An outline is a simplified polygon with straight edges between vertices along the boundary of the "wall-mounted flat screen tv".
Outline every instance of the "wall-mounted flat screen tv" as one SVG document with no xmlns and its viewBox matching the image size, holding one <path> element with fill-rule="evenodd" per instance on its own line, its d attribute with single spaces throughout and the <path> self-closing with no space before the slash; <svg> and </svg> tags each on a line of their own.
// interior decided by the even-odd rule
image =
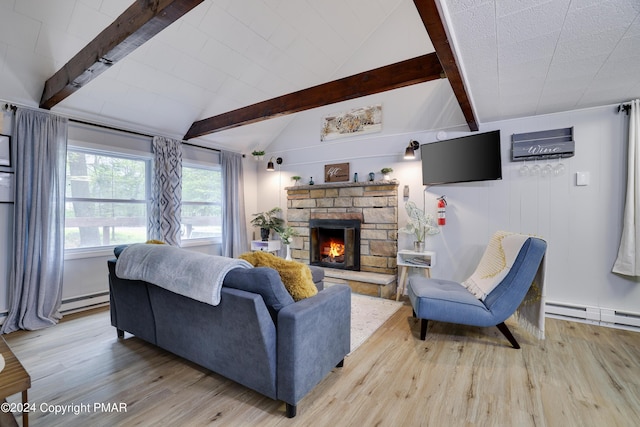
<svg viewBox="0 0 640 427">
<path fill-rule="evenodd" d="M 421 145 L 421 150 L 423 185 L 429 185 L 502 179 L 500 140 L 500 130 L 490 132 L 475 134 L 458 138 L 434 142 Z"/>
</svg>

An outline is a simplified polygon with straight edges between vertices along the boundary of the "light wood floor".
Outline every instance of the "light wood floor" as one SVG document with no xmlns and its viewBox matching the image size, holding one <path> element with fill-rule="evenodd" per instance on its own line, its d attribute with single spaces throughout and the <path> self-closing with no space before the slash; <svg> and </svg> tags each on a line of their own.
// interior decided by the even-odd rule
<svg viewBox="0 0 640 427">
<path fill-rule="evenodd" d="M 81 426 L 152 425 L 189 426 L 210 425 L 249 426 L 560 426 L 640 426 L 640 333 L 551 319 L 547 319 L 547 340 L 539 342 L 507 321 L 522 346 L 521 350 L 512 349 L 495 328 L 484 329 L 432 322 L 424 342 L 418 339 L 419 323 L 411 317 L 411 307 L 405 304 L 390 320 L 346 360 L 344 368 L 337 368 L 299 403 L 297 418 L 287 419 L 284 415 L 284 406 L 127 334 L 125 340 L 118 340 L 105 309 L 67 317 L 57 326 L 38 332 L 17 332 L 4 337 L 32 377 L 29 399 L 38 409 L 30 417 L 31 426 Z M 89 404 L 92 409 L 79 414 L 56 415 L 41 412 L 41 404 L 52 405 Z M 126 413 L 93 411 L 93 403 L 126 403 Z M 20 395 L 9 397 L 9 402 L 19 402 Z"/>
</svg>

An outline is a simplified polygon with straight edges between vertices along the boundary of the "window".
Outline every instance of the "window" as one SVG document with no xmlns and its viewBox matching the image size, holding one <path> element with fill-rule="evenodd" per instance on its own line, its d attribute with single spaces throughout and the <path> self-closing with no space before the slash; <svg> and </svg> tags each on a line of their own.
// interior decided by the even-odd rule
<svg viewBox="0 0 640 427">
<path fill-rule="evenodd" d="M 82 148 L 68 147 L 67 154 L 66 192 L 65 249 L 107 246 L 145 241 L 147 237 L 147 202 L 149 198 L 149 181 L 150 159 L 132 156 L 128 157 L 117 154 Z"/>
<path fill-rule="evenodd" d="M 150 210 L 152 171 L 152 159 L 150 154 L 116 147 L 111 151 L 98 145 L 76 140 L 76 145 L 69 145 L 67 151 L 65 241 L 65 249 L 80 252 L 88 248 L 112 247 L 116 245 L 143 242 L 147 240 L 148 217 Z M 222 206 L 222 179 L 220 167 L 211 156 L 199 155 L 204 160 L 195 160 L 193 155 L 183 161 L 182 182 L 182 215 L 181 238 L 183 242 L 204 243 L 219 242 L 221 238 Z"/>
<path fill-rule="evenodd" d="M 183 164 L 182 175 L 182 224 L 181 237 L 182 241 L 193 239 L 221 239 L 222 199 L 222 181 L 220 167 L 208 167 Z"/>
</svg>

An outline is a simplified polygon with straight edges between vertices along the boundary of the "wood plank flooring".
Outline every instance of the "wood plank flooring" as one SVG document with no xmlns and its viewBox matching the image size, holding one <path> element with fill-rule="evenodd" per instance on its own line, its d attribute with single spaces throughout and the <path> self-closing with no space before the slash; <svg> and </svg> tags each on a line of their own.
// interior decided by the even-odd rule
<svg viewBox="0 0 640 427">
<path fill-rule="evenodd" d="M 424 342 L 419 340 L 419 322 L 411 317 L 411 307 L 406 304 L 366 342 L 346 359 L 344 368 L 337 368 L 299 403 L 297 418 L 286 419 L 282 405 L 127 334 L 125 340 L 118 340 L 106 308 L 68 316 L 57 326 L 41 331 L 12 333 L 4 337 L 33 379 L 29 397 L 37 409 L 29 415 L 31 426 L 194 426 L 209 425 L 232 426 L 547 426 L 640 426 L 640 333 L 551 319 L 547 319 L 547 339 L 539 342 L 511 322 L 506 322 L 522 346 L 521 350 L 512 349 L 496 328 L 477 328 L 431 322 Z M 95 404 L 126 404 L 126 412 L 94 410 Z M 54 404 L 67 409 L 65 414 L 53 414 Z M 20 394 L 8 398 L 9 402 L 20 402 Z"/>
</svg>

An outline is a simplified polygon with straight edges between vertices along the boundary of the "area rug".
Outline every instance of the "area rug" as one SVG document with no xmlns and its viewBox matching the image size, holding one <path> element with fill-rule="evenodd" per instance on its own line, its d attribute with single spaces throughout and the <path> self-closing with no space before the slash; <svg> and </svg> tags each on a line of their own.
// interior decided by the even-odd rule
<svg viewBox="0 0 640 427">
<path fill-rule="evenodd" d="M 351 298 L 351 354 L 363 343 L 381 326 L 404 304 L 391 300 L 359 294 L 352 293 Z"/>
</svg>

